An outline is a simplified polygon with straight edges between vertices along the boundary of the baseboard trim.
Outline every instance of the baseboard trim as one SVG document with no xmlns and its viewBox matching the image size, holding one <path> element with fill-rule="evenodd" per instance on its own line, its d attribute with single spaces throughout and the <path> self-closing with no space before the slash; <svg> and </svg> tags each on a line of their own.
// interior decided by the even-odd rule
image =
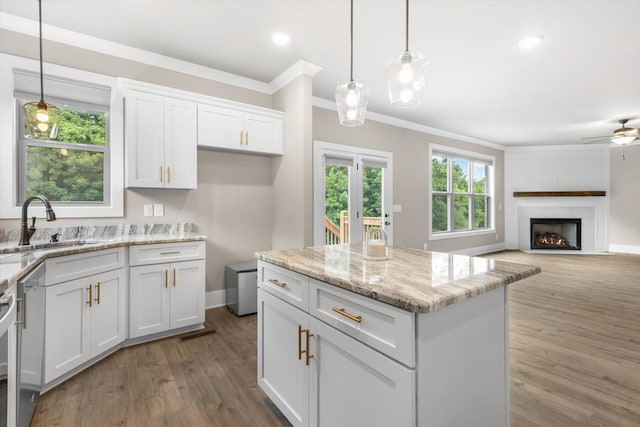
<svg viewBox="0 0 640 427">
<path fill-rule="evenodd" d="M 218 307 L 225 305 L 225 290 L 219 290 L 215 291 L 206 292 L 205 299 L 205 307 L 206 309 Z"/>
<path fill-rule="evenodd" d="M 633 254 L 640 254 L 640 246 L 634 245 L 609 244 L 609 251 L 612 252 L 622 253 Z"/>
<path fill-rule="evenodd" d="M 472 256 L 486 254 L 488 253 L 501 251 L 506 249 L 506 243 L 498 243 L 495 244 L 477 247 L 461 249 L 459 250 L 453 251 L 450 253 Z"/>
</svg>

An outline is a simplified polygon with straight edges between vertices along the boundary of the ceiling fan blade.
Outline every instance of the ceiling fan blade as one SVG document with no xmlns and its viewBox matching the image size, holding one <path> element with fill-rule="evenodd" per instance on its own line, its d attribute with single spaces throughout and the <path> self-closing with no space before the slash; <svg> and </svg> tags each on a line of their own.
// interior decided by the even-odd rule
<svg viewBox="0 0 640 427">
<path fill-rule="evenodd" d="M 601 137 L 592 137 L 595 138 L 601 138 L 599 139 L 595 139 L 590 141 L 584 142 L 584 144 L 588 144 L 599 143 L 607 142 L 609 141 L 609 137 L 608 136 L 603 138 Z M 582 138 L 585 139 L 589 139 L 587 138 Z"/>
<path fill-rule="evenodd" d="M 582 138 L 583 140 L 588 139 L 597 139 L 610 138 L 611 136 L 612 135 L 608 135 L 606 136 L 598 136 L 588 137 L 584 137 Z"/>
</svg>

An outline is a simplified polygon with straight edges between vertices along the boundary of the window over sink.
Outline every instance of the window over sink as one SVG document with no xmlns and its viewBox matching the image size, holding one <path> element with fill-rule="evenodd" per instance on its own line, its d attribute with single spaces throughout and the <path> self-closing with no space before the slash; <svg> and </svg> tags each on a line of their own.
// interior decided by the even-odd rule
<svg viewBox="0 0 640 427">
<path fill-rule="evenodd" d="M 38 194 L 45 195 L 52 203 L 58 217 L 106 217 L 123 216 L 123 128 L 122 99 L 116 78 L 51 64 L 44 63 L 44 95 L 46 100 L 60 108 L 62 112 L 56 131 L 39 138 L 28 136 L 22 111 L 24 103 L 40 99 L 39 62 L 4 54 L 0 54 L 0 167 L 0 218 L 19 218 L 21 205 L 26 198 Z"/>
</svg>

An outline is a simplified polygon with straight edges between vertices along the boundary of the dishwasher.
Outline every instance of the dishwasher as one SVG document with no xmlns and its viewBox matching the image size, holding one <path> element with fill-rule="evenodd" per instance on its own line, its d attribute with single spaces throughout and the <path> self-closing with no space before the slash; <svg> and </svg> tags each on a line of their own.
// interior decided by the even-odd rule
<svg viewBox="0 0 640 427">
<path fill-rule="evenodd" d="M 45 264 L 42 264 L 18 282 L 16 291 L 17 311 L 17 361 L 16 365 L 17 377 L 17 427 L 28 427 L 42 388 L 43 374 L 44 339 L 45 327 L 44 317 L 45 313 Z"/>
</svg>

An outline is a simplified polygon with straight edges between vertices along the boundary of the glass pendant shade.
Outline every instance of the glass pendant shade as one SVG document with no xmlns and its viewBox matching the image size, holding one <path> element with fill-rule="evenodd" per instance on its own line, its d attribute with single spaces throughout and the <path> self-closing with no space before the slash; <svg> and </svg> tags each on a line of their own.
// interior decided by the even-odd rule
<svg viewBox="0 0 640 427">
<path fill-rule="evenodd" d="M 634 141 L 637 137 L 635 136 L 627 136 L 621 135 L 623 136 L 615 136 L 611 138 L 612 142 L 618 145 L 625 145 L 630 143 Z"/>
<path fill-rule="evenodd" d="M 25 128 L 25 137 L 39 139 L 56 139 L 58 132 L 58 122 L 60 118 L 61 112 L 59 108 L 53 105 L 40 101 L 41 102 L 32 101 L 24 104 L 23 109 Z"/>
<path fill-rule="evenodd" d="M 407 108 L 419 105 L 422 101 L 424 89 L 426 85 L 426 77 L 428 64 L 421 53 L 405 51 L 396 57 L 392 58 L 387 68 L 388 76 L 388 89 L 391 106 L 399 108 Z"/>
<path fill-rule="evenodd" d="M 43 78 L 42 31 L 42 0 L 38 0 L 39 10 L 39 55 L 40 77 L 40 102 L 33 101 L 26 103 L 23 107 L 23 111 L 25 127 L 24 132 L 26 138 L 49 139 L 55 139 L 58 133 L 58 121 L 60 120 L 61 110 L 57 107 L 44 101 Z"/>
<path fill-rule="evenodd" d="M 351 80 L 337 87 L 335 94 L 339 119 L 341 125 L 346 126 L 359 126 L 363 124 L 365 116 L 369 93 L 368 89 L 362 84 Z"/>
</svg>

